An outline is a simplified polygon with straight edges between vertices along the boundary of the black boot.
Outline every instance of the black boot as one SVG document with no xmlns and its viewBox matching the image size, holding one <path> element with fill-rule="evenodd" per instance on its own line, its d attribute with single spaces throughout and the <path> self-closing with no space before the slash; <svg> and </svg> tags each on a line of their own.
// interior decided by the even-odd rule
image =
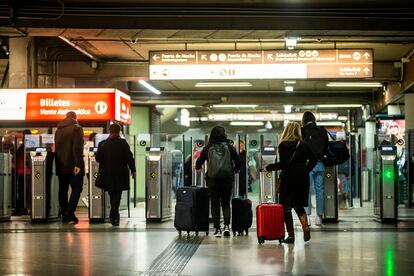
<svg viewBox="0 0 414 276">
<path fill-rule="evenodd" d="M 285 216 L 285 221 L 286 229 L 288 233 L 288 238 L 285 239 L 281 242 L 289 244 L 293 244 L 295 240 L 295 236 L 294 229 L 292 213 L 290 212 L 288 212 L 284 214 Z"/>
<path fill-rule="evenodd" d="M 306 213 L 304 209 L 301 209 L 297 214 L 301 223 L 304 235 L 304 241 L 306 242 L 310 240 L 311 238 L 310 231 L 310 227 L 309 227 Z"/>
</svg>

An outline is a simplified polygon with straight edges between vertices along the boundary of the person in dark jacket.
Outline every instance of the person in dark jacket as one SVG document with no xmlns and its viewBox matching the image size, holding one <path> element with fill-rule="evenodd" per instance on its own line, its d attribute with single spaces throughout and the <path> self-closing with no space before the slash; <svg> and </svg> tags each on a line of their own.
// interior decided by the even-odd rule
<svg viewBox="0 0 414 276">
<path fill-rule="evenodd" d="M 280 143 L 278 147 L 280 161 L 266 166 L 266 171 L 272 171 L 281 170 L 280 176 L 281 182 L 279 190 L 280 194 L 279 200 L 284 208 L 284 215 L 286 228 L 289 236 L 283 241 L 286 243 L 294 243 L 295 239 L 293 220 L 291 209 L 294 208 L 302 225 L 304 236 L 304 241 L 311 240 L 310 231 L 304 206 L 308 206 L 309 182 L 309 172 L 313 169 L 317 162 L 317 160 L 308 145 L 302 142 L 301 132 L 299 123 L 294 122 L 288 123 L 283 132 Z"/>
<path fill-rule="evenodd" d="M 207 180 L 209 192 L 209 196 L 211 201 L 211 212 L 215 230 L 214 237 L 221 237 L 222 233 L 220 225 L 220 204 L 222 208 L 224 220 L 223 236 L 230 236 L 230 203 L 234 178 L 234 173 L 237 173 L 240 169 L 240 159 L 234 147 L 230 145 L 226 135 L 225 128 L 221 126 L 217 126 L 212 129 L 207 145 L 203 149 L 200 156 L 196 162 L 196 170 L 200 170 L 205 162 L 209 160 L 209 151 L 216 146 L 222 144 L 229 152 L 232 160 L 233 172 L 232 177 L 224 178 L 214 178 L 210 176 L 207 169 Z"/>
<path fill-rule="evenodd" d="M 308 144 L 318 161 L 315 167 L 310 173 L 310 179 L 311 185 L 314 189 L 316 194 L 316 207 L 317 215 L 315 219 L 315 224 L 319 226 L 322 222 L 322 216 L 324 212 L 324 179 L 325 167 L 323 161 L 325 155 L 327 151 L 328 143 L 328 135 L 326 130 L 322 127 L 318 127 L 316 123 L 316 119 L 313 113 L 309 111 L 305 111 L 303 115 L 302 122 L 302 133 L 303 141 Z M 311 207 L 310 192 L 309 195 L 309 205 L 306 209 L 309 225 L 310 223 Z"/>
<path fill-rule="evenodd" d="M 325 170 L 325 166 L 323 162 L 328 146 L 328 134 L 324 128 L 316 126 L 316 119 L 312 112 L 307 111 L 303 113 L 302 122 L 302 137 L 304 142 L 307 143 L 318 160 L 318 162 L 315 167 L 310 173 L 310 179 L 311 187 L 315 188 L 316 200 L 316 210 L 315 225 L 322 225 L 322 217 L 324 210 L 324 197 L 323 199 L 324 188 L 323 184 L 324 180 Z M 312 210 L 311 198 L 311 194 L 309 192 L 309 206 L 305 209 L 308 216 L 308 223 L 311 223 L 310 217 Z"/>
<path fill-rule="evenodd" d="M 96 154 L 96 160 L 100 165 L 100 169 L 104 190 L 109 193 L 111 206 L 110 215 L 110 220 L 113 226 L 118 226 L 120 218 L 119 209 L 122 193 L 125 190 L 129 190 L 130 186 L 130 176 L 129 171 L 131 171 L 133 177 L 135 178 L 136 169 L 133 155 L 126 140 L 120 137 L 121 126 L 117 124 L 112 124 L 109 129 L 110 135 L 107 139 L 99 143 L 98 150 Z"/>
<path fill-rule="evenodd" d="M 84 169 L 83 150 L 84 141 L 83 136 L 83 130 L 76 120 L 76 112 L 71 111 L 66 114 L 66 118 L 59 123 L 55 135 L 55 149 L 56 171 L 59 181 L 59 202 L 62 218 L 62 222 L 78 223 L 78 219 L 75 215 L 75 213 L 82 190 L 83 186 Z M 69 184 L 72 190 L 69 201 L 68 200 L 68 194 Z"/>
</svg>

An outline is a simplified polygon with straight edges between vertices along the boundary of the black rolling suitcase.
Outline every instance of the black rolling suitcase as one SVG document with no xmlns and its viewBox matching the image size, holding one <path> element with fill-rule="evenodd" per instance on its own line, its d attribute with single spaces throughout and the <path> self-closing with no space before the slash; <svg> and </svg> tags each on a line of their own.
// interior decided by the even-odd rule
<svg viewBox="0 0 414 276">
<path fill-rule="evenodd" d="M 188 234 L 193 231 L 194 231 L 197 236 L 199 232 L 206 232 L 206 235 L 208 235 L 209 229 L 209 203 L 208 188 L 195 186 L 188 187 L 181 187 L 177 189 L 174 226 L 178 231 L 181 236 L 182 231 L 186 231 Z M 196 183 L 196 179 L 194 179 L 194 183 Z"/>
<path fill-rule="evenodd" d="M 252 208 L 252 204 L 251 200 L 247 198 L 247 194 L 245 197 L 239 197 L 239 182 L 238 175 L 237 173 L 235 178 L 234 193 L 234 197 L 232 200 L 232 225 L 231 225 L 233 233 L 236 237 L 237 234 L 241 236 L 244 234 L 248 235 L 248 230 L 252 225 L 253 215 Z M 247 188 L 245 192 L 247 193 Z"/>
</svg>

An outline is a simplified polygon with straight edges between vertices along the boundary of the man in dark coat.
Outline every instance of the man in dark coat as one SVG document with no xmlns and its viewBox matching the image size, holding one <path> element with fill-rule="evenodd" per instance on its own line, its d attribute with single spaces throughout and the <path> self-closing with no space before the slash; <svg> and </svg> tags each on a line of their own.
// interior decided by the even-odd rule
<svg viewBox="0 0 414 276">
<path fill-rule="evenodd" d="M 130 179 L 129 170 L 130 170 L 134 179 L 136 170 L 133 155 L 126 140 L 120 137 L 121 126 L 117 124 L 112 124 L 109 129 L 110 130 L 110 134 L 109 138 L 99 143 L 98 150 L 96 154 L 96 159 L 100 166 L 100 171 L 102 175 L 102 179 L 104 190 L 108 191 L 110 198 L 111 205 L 110 220 L 113 226 L 119 226 L 119 208 L 123 189 L 128 191 L 130 187 L 129 183 Z"/>
<path fill-rule="evenodd" d="M 55 135 L 56 170 L 59 180 L 59 201 L 62 218 L 62 222 L 78 223 L 78 219 L 75 215 L 75 213 L 82 190 L 84 173 L 83 146 L 84 142 L 83 137 L 83 130 L 76 120 L 76 112 L 71 111 L 66 114 L 66 118 L 59 123 Z M 69 184 L 72 190 L 68 203 L 68 194 Z"/>
</svg>

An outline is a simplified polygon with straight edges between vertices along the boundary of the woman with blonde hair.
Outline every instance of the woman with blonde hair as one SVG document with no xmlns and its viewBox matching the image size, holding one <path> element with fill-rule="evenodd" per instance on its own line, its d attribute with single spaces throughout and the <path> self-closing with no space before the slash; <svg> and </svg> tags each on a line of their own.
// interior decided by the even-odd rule
<svg viewBox="0 0 414 276">
<path fill-rule="evenodd" d="M 285 128 L 281 137 L 281 141 L 278 147 L 280 161 L 266 166 L 266 171 L 274 171 L 281 170 L 280 176 L 281 180 L 280 187 L 280 194 L 279 201 L 284 207 L 284 211 L 285 223 L 288 234 L 288 238 L 283 241 L 286 243 L 294 243 L 295 237 L 292 213 L 292 208 L 295 209 L 303 228 L 305 242 L 311 239 L 310 230 L 307 220 L 307 216 L 304 207 L 308 206 L 309 180 L 309 173 L 317 163 L 317 159 L 307 144 L 302 142 L 301 127 L 297 122 L 289 122 Z"/>
</svg>

